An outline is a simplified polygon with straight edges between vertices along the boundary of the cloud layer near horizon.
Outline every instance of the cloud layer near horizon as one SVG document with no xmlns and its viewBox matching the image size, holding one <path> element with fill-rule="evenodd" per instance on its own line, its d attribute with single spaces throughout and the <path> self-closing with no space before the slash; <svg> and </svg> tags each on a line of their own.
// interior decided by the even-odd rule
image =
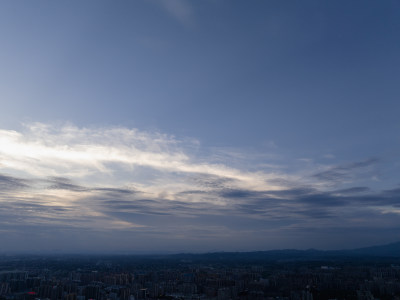
<svg viewBox="0 0 400 300">
<path fill-rule="evenodd" d="M 5 242 L 2 250 L 23 250 L 23 239 L 34 250 L 46 251 L 59 248 L 65 251 L 191 251 L 267 249 L 282 247 L 329 247 L 363 244 L 377 234 L 376 242 L 395 239 L 400 223 L 399 188 L 373 190 L 366 184 L 375 174 L 375 167 L 381 162 L 376 158 L 368 158 L 355 162 L 325 165 L 314 163 L 289 172 L 285 165 L 263 160 L 260 154 L 257 162 L 245 152 L 220 150 L 223 155 L 207 155 L 199 142 L 192 139 L 180 139 L 164 134 L 117 127 L 111 128 L 79 128 L 70 124 L 57 126 L 39 123 L 25 125 L 21 131 L 0 130 L 0 235 Z M 321 237 L 329 237 L 325 242 Z"/>
</svg>

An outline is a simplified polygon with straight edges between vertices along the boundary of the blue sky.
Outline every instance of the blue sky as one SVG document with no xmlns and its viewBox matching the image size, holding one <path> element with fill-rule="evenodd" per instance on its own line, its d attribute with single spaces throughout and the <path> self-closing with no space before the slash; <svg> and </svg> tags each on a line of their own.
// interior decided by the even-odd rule
<svg viewBox="0 0 400 300">
<path fill-rule="evenodd" d="M 287 248 L 316 248 L 327 249 L 350 248 L 400 240 L 400 142 L 399 99 L 400 57 L 400 3 L 396 1 L 199 1 L 167 0 L 117 1 L 5 1 L 0 4 L 0 205 L 0 251 L 128 252 L 241 251 Z"/>
</svg>

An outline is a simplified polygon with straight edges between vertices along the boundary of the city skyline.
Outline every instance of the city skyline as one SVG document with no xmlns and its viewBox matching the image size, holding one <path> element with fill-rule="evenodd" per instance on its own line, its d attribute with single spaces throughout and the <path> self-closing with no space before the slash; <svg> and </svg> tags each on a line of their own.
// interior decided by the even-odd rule
<svg viewBox="0 0 400 300">
<path fill-rule="evenodd" d="M 0 74 L 1 95 L 0 130 L 0 252 L 133 253 L 248 251 L 290 248 L 349 249 L 400 241 L 400 144 L 399 99 L 400 3 L 396 1 L 301 1 L 200 1 L 162 0 L 112 2 L 100 0 L 79 2 L 22 1 L 0 3 L 0 35 L 3 40 Z"/>
</svg>

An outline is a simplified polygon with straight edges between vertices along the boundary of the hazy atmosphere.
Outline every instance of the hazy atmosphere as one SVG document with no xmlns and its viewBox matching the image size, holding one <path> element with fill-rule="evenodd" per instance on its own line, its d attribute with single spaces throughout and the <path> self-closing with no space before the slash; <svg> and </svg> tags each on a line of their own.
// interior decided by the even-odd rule
<svg viewBox="0 0 400 300">
<path fill-rule="evenodd" d="M 343 249 L 400 241 L 400 1 L 322 1 L 126 0 L 48 1 L 0 1 L 0 252 L 137 253 L 244 251 L 290 248 Z"/>
</svg>

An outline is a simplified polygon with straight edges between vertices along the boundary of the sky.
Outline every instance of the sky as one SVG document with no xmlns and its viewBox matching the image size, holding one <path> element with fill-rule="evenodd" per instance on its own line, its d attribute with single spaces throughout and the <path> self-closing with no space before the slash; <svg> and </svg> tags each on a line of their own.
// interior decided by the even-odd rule
<svg viewBox="0 0 400 300">
<path fill-rule="evenodd" d="M 67 253 L 160 253 L 263 250 L 293 248 L 346 249 L 400 241 L 400 2 L 396 0 L 279 1 L 197 0 L 147 0 L 27 1 L 0 1 L 0 252 Z"/>
</svg>

